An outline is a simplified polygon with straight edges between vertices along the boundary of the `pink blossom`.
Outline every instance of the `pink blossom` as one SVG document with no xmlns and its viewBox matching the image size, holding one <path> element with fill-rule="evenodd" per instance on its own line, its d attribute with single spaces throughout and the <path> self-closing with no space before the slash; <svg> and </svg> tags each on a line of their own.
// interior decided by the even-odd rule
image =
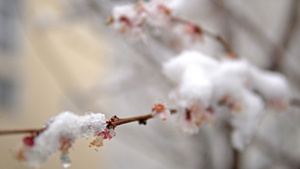
<svg viewBox="0 0 300 169">
<path fill-rule="evenodd" d="M 275 110 L 287 110 L 288 105 L 289 105 L 288 101 L 287 101 L 283 98 L 272 98 L 274 99 L 270 99 L 266 100 L 267 109 L 268 108 Z"/>
<path fill-rule="evenodd" d="M 126 33 L 132 35 L 142 36 L 144 31 L 144 25 L 146 14 L 143 4 L 144 3 L 139 3 L 135 5 L 128 5 L 118 6 L 114 8 L 112 14 L 108 20 L 107 23 L 112 25 L 114 28 L 122 33 Z"/>
<path fill-rule="evenodd" d="M 181 130 L 186 133 L 191 134 L 197 133 L 199 129 L 199 126 L 205 122 L 206 123 L 213 124 L 214 122 L 214 110 L 211 108 L 203 109 L 200 107 L 194 105 L 189 108 L 186 108 L 184 114 L 181 118 L 180 123 Z"/>
<path fill-rule="evenodd" d="M 111 139 L 116 135 L 113 129 L 105 129 L 104 131 L 99 134 L 102 135 L 103 135 L 103 139 L 109 139 L 110 140 Z"/>
<path fill-rule="evenodd" d="M 171 113 L 170 110 L 166 109 L 164 105 L 162 104 L 154 104 L 154 107 L 152 109 L 152 114 L 154 117 L 158 115 L 159 115 L 161 119 L 165 120 L 169 117 Z"/>
<path fill-rule="evenodd" d="M 183 30 L 184 28 L 184 32 L 183 33 L 187 34 L 189 36 L 191 43 L 194 43 L 198 41 L 202 42 L 204 41 L 203 32 L 200 27 L 196 25 L 191 23 L 187 23 L 186 25 L 185 23 Z"/>
<path fill-rule="evenodd" d="M 27 146 L 31 147 L 34 146 L 34 137 L 30 136 L 27 136 L 23 138 L 23 143 Z"/>
<path fill-rule="evenodd" d="M 106 127 L 106 129 L 98 134 L 97 133 L 97 137 L 92 141 L 94 142 L 90 142 L 90 147 L 93 146 L 99 147 L 103 146 L 103 140 L 105 139 L 109 139 L 109 140 L 113 138 L 116 135 L 113 129 L 107 129 Z"/>
</svg>

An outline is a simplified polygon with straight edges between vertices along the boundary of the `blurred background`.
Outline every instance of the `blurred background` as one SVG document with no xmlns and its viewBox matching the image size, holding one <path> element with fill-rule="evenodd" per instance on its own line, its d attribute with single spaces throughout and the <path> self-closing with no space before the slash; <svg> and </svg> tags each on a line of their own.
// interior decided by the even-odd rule
<svg viewBox="0 0 300 169">
<path fill-rule="evenodd" d="M 147 43 L 135 42 L 123 36 L 104 24 L 114 6 L 137 1 L 112 0 L 0 0 L 0 130 L 15 129 L 39 128 L 52 116 L 67 110 L 79 114 L 91 111 L 104 113 L 108 119 L 115 114 L 122 118 L 150 113 L 152 106 L 161 99 L 170 104 L 171 107 L 177 107 L 167 97 L 173 86 L 162 73 L 161 64 L 178 53 L 165 38 L 149 34 Z M 300 31 L 299 26 L 300 0 L 187 0 L 181 2 L 182 7 L 175 12 L 178 16 L 188 19 L 217 34 L 222 35 L 239 55 L 246 58 L 259 67 L 284 73 L 290 81 L 294 98 L 299 99 L 300 73 Z M 73 169 L 92 168 L 124 169 L 141 168 L 205 168 L 226 169 L 232 167 L 233 155 L 228 131 L 223 124 L 201 127 L 199 134 L 192 136 L 183 135 L 177 128 L 176 116 L 167 121 L 153 120 L 148 122 L 147 126 L 140 126 L 134 123 L 122 126 L 116 129 L 117 136 L 109 141 L 105 140 L 98 152 L 88 146 L 90 140 L 78 140 L 73 147 L 70 154 Z M 296 101 L 287 112 L 278 112 L 266 111 L 252 142 L 240 156 L 239 168 L 263 169 L 268 168 L 288 169 L 300 167 L 300 113 Z M 16 144 L 20 143 L 24 135 L 0 136 L 0 169 L 21 169 L 27 167 L 14 159 L 11 150 Z M 200 50 L 215 57 L 220 57 L 223 52 L 221 46 L 212 39 L 206 38 L 204 44 L 193 45 L 188 48 Z M 57 154 L 41 167 L 46 169 L 55 168 L 62 168 Z"/>
</svg>

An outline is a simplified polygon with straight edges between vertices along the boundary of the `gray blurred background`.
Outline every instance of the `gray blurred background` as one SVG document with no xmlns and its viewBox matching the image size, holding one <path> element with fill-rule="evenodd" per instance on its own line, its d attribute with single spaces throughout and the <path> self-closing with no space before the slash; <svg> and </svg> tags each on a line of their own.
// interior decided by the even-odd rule
<svg viewBox="0 0 300 169">
<path fill-rule="evenodd" d="M 122 118 L 150 113 L 152 106 L 161 99 L 170 104 L 171 108 L 177 106 L 168 99 L 168 94 L 174 86 L 162 73 L 161 64 L 178 53 L 164 37 L 155 36 L 150 33 L 147 43 L 133 42 L 104 24 L 114 6 L 137 1 L 110 0 L 0 0 L 0 129 L 37 128 L 44 124 L 48 118 L 68 109 L 80 115 L 88 111 L 104 113 L 109 118 L 115 114 Z M 200 25 L 204 28 L 223 36 L 231 45 L 238 55 L 246 58 L 259 67 L 280 72 L 286 75 L 290 81 L 294 98 L 299 99 L 300 67 L 300 24 L 300 0 L 186 0 L 177 15 Z M 159 168 L 222 169 L 233 168 L 233 154 L 226 124 L 217 123 L 213 126 L 202 126 L 198 135 L 190 136 L 182 134 L 177 127 L 176 116 L 166 121 L 152 120 L 145 127 L 134 123 L 116 128 L 117 136 L 109 141 L 105 140 L 98 152 L 88 146 L 90 140 L 78 140 L 71 150 L 72 169 L 89 168 L 121 169 Z M 266 111 L 258 127 L 253 142 L 240 154 L 239 168 L 252 169 L 287 169 L 300 167 L 300 113 L 296 101 L 287 112 L 278 112 Z M 10 151 L 22 139 L 22 135 L 0 136 L 0 169 L 19 169 L 26 167 L 14 159 Z M 207 37 L 204 44 L 189 47 L 202 51 L 215 57 L 222 55 L 222 46 Z M 58 154 L 45 163 L 42 169 L 61 168 Z"/>
</svg>

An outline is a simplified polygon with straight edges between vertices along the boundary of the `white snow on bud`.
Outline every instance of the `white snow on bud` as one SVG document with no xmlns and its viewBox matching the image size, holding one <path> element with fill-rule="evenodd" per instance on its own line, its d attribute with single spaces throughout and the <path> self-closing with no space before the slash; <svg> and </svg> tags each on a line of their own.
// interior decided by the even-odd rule
<svg viewBox="0 0 300 169">
<path fill-rule="evenodd" d="M 174 81 L 177 85 L 173 96 L 183 110 L 189 110 L 193 112 L 196 106 L 200 110 L 210 110 L 201 114 L 205 115 L 198 119 L 196 124 L 193 116 L 187 118 L 186 111 L 182 111 L 183 123 L 184 131 L 197 131 L 194 126 L 199 126 L 204 121 L 211 121 L 214 112 L 224 105 L 232 114 L 228 122 L 233 126 L 234 130 L 232 134 L 232 142 L 234 147 L 241 150 L 249 143 L 263 111 L 264 103 L 271 108 L 278 110 L 285 110 L 288 104 L 290 92 L 288 82 L 284 76 L 280 74 L 259 69 L 252 65 L 246 60 L 239 59 L 233 60 L 224 59 L 222 60 L 216 60 L 197 51 L 185 51 L 180 54 L 163 65 L 163 70 L 167 77 Z"/>
<path fill-rule="evenodd" d="M 235 148 L 239 150 L 243 150 L 248 143 L 250 143 L 251 139 L 258 124 L 261 116 L 263 114 L 264 104 L 262 99 L 257 95 L 253 93 L 248 90 L 243 90 L 241 94 L 243 96 L 241 101 L 242 111 L 242 112 L 237 113 L 233 113 L 230 122 L 233 128 L 233 132 L 231 134 L 232 143 L 234 147 Z"/>
<path fill-rule="evenodd" d="M 186 69 L 191 66 L 195 66 L 203 70 L 207 75 L 207 72 L 211 72 L 217 69 L 219 63 L 215 60 L 210 57 L 205 55 L 205 54 L 195 51 L 185 51 L 181 53 L 181 54 L 167 62 L 163 64 L 164 73 L 172 80 L 178 83 L 180 83 L 183 75 Z"/>
<path fill-rule="evenodd" d="M 213 86 L 206 76 L 206 73 L 200 68 L 196 66 L 192 66 L 187 68 L 182 77 L 182 82 L 180 86 L 179 87 L 179 93 L 181 101 L 181 106 L 186 107 L 188 107 L 190 102 L 197 102 L 202 103 L 205 108 L 209 106 L 209 102 L 212 95 L 213 90 Z"/>
<path fill-rule="evenodd" d="M 56 116 L 51 118 L 48 123 L 46 129 L 39 135 L 34 139 L 34 146 L 25 151 L 23 155 L 24 155 L 26 163 L 30 166 L 37 168 L 46 161 L 46 160 L 60 149 L 62 140 L 66 140 L 72 144 L 78 138 L 87 138 L 91 133 L 98 132 L 102 132 L 106 128 L 106 124 L 105 115 L 98 113 L 99 114 L 88 113 L 83 116 L 79 116 L 74 114 L 70 112 L 63 112 Z"/>
<path fill-rule="evenodd" d="M 267 106 L 273 106 L 277 108 L 278 109 L 285 109 L 289 105 L 290 93 L 289 85 L 287 79 L 283 75 L 276 72 L 264 71 L 258 69 L 254 69 L 253 72 L 253 77 L 252 81 L 253 87 L 257 92 L 263 96 L 263 98 L 270 104 Z"/>
<path fill-rule="evenodd" d="M 213 85 L 214 83 L 214 88 L 213 101 L 217 102 L 221 99 L 226 96 L 230 96 L 231 98 L 238 99 L 240 94 L 236 91 L 239 91 L 248 86 L 251 71 L 251 67 L 247 61 L 243 60 L 222 60 L 224 61 L 220 62 L 219 67 L 215 67 L 215 71 L 211 74 L 211 78 Z"/>
</svg>

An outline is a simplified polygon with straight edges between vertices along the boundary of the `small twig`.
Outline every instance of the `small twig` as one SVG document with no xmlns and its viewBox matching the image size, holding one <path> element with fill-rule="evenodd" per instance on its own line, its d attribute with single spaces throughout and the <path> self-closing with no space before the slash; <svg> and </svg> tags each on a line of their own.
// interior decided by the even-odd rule
<svg viewBox="0 0 300 169">
<path fill-rule="evenodd" d="M 112 122 L 112 124 L 116 126 L 132 122 L 136 121 L 140 122 L 144 122 L 151 118 L 153 118 L 153 115 L 151 114 L 146 114 L 148 115 L 139 116 L 128 118 L 120 119 L 117 121 Z"/>
<path fill-rule="evenodd" d="M 203 29 L 202 29 L 205 34 L 206 35 L 214 39 L 223 45 L 223 46 L 228 54 L 234 58 L 235 57 L 237 57 L 235 53 L 231 47 L 227 42 L 228 41 L 225 41 L 223 37 L 219 35 L 217 35 L 207 30 Z"/>
<path fill-rule="evenodd" d="M 204 29 L 198 25 L 187 20 L 180 18 L 176 17 L 172 17 L 172 20 L 179 23 L 186 24 L 192 24 L 198 27 L 204 34 L 213 39 L 214 39 L 222 45 L 226 52 L 230 57 L 235 58 L 237 57 L 234 51 L 227 41 L 225 41 L 223 37 L 212 32 L 208 30 Z"/>
<path fill-rule="evenodd" d="M 151 114 L 147 114 L 147 115 L 132 117 L 128 118 L 120 119 L 116 121 L 113 121 L 112 124 L 116 126 L 128 123 L 137 121 L 141 124 L 145 124 L 145 122 L 149 119 L 153 118 L 153 115 Z M 171 111 L 171 114 L 173 114 L 177 112 L 177 110 L 173 109 L 169 110 Z"/>
<path fill-rule="evenodd" d="M 117 126 L 128 123 L 137 121 L 138 122 L 141 124 L 145 124 L 147 120 L 152 118 L 155 117 L 151 114 L 147 114 L 147 115 L 138 116 L 126 118 L 116 120 L 111 122 L 112 125 Z M 39 133 L 43 132 L 46 128 L 45 126 L 44 128 L 36 129 L 22 129 L 10 130 L 6 130 L 0 131 L 0 136 L 3 135 L 17 134 L 32 133 Z M 170 109 L 171 113 L 172 114 L 177 112 L 178 111 L 174 109 Z"/>
</svg>

